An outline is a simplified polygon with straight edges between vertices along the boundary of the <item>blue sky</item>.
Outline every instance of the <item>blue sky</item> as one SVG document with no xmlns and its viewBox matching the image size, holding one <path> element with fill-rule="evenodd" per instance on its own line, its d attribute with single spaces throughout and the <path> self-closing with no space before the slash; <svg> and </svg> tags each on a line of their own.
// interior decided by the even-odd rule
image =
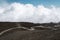
<svg viewBox="0 0 60 40">
<path fill-rule="evenodd" d="M 43 5 L 47 7 L 48 7 L 52 5 L 59 7 L 60 7 L 60 0 L 0 0 L 0 4 L 4 2 L 13 3 L 15 2 L 25 4 L 32 4 L 36 6 L 39 5 Z"/>
<path fill-rule="evenodd" d="M 60 22 L 60 0 L 0 0 L 0 21 L 9 21 L 14 22 L 19 21 L 17 22 L 23 21 L 34 22 L 39 23 L 52 22 Z"/>
<path fill-rule="evenodd" d="M 27 4 L 28 3 L 29 4 L 38 5 L 42 4 L 46 6 L 55 5 L 56 6 L 60 6 L 60 0 L 7 0 L 7 2 L 11 3 L 15 2 L 24 3 L 22 4 Z"/>
</svg>

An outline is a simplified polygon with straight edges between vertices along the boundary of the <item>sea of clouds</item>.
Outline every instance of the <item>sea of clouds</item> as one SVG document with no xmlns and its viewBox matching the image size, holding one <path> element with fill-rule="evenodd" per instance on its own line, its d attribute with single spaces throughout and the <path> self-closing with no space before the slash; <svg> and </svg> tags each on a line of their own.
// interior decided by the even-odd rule
<svg viewBox="0 0 60 40">
<path fill-rule="evenodd" d="M 8 3 L 2 3 L 2 5 L 0 5 L 0 22 L 31 22 L 38 23 L 42 23 L 55 22 L 60 22 L 60 7 L 56 7 L 53 5 L 49 7 L 45 7 L 44 5 L 39 5 L 35 6 L 32 4 L 24 4 L 15 2 L 10 4 Z"/>
</svg>

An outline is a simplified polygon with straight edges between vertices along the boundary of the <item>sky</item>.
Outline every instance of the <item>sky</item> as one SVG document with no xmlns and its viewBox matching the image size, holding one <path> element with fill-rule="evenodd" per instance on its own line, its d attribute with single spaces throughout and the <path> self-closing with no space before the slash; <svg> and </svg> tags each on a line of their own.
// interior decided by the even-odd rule
<svg viewBox="0 0 60 40">
<path fill-rule="evenodd" d="M 18 3 L 28 4 L 32 4 L 36 6 L 39 5 L 43 4 L 45 6 L 55 5 L 56 6 L 60 6 L 59 3 L 60 5 L 60 0 L 0 0 L 0 3 L 6 2 L 11 3 L 17 2 Z"/>
<path fill-rule="evenodd" d="M 30 22 L 39 23 L 43 23 L 56 22 L 60 22 L 60 0 L 0 0 L 0 22 Z"/>
<path fill-rule="evenodd" d="M 18 3 L 29 4 L 38 5 L 42 4 L 46 6 L 53 5 L 60 6 L 59 3 L 60 5 L 60 0 L 2 0 L 7 2 L 10 3 L 17 2 Z"/>
</svg>

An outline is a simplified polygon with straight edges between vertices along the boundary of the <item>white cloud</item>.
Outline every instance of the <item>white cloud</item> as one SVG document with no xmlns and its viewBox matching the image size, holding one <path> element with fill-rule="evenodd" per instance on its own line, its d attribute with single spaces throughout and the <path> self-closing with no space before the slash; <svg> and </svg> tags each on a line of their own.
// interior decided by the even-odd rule
<svg viewBox="0 0 60 40">
<path fill-rule="evenodd" d="M 59 22 L 60 20 L 60 10 L 59 12 L 60 8 L 59 7 L 51 6 L 53 7 L 49 6 L 52 8 L 45 7 L 44 5 L 33 6 L 35 5 L 29 4 L 25 4 L 17 3 L 13 3 L 8 5 L 7 5 L 3 7 L 1 5 L 0 8 L 0 21 L 11 21 L 15 22 L 13 21 L 18 22 L 25 21 L 29 22 L 40 23 L 53 22 Z"/>
</svg>

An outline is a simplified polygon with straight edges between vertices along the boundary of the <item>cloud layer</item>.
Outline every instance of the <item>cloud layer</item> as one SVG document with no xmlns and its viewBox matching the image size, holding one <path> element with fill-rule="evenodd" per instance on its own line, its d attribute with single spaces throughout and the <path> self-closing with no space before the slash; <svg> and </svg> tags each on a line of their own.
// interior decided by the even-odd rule
<svg viewBox="0 0 60 40">
<path fill-rule="evenodd" d="M 34 6 L 33 4 L 26 4 L 16 3 L 17 2 L 10 4 L 4 4 L 4 7 L 3 5 L 1 6 L 0 7 L 0 21 L 4 22 L 2 21 L 7 22 L 7 21 L 10 22 L 21 22 L 23 21 L 26 22 L 24 21 L 28 22 L 41 23 L 54 22 L 59 22 L 60 20 L 60 7 L 50 6 L 50 8 L 46 7 L 43 5 Z"/>
</svg>

